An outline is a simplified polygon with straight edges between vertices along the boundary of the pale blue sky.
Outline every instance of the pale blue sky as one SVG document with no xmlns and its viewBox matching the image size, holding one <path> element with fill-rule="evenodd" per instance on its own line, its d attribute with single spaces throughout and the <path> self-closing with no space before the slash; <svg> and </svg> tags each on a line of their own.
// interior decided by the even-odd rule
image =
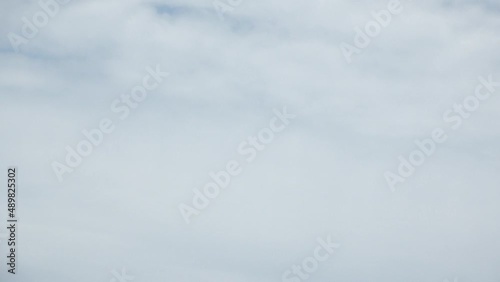
<svg viewBox="0 0 500 282">
<path fill-rule="evenodd" d="M 310 254 L 318 238 L 330 233 L 341 246 L 338 253 L 322 264 L 308 281 L 440 282 L 457 277 L 460 282 L 497 282 L 500 278 L 500 203 L 499 95 L 493 95 L 455 132 L 441 119 L 444 112 L 474 92 L 479 76 L 499 75 L 500 18 L 496 1 L 402 1 L 405 9 L 348 65 L 338 45 L 353 41 L 354 29 L 372 19 L 371 12 L 386 8 L 388 1 L 243 1 L 221 21 L 210 0 L 72 1 L 66 5 L 16 54 L 7 36 L 10 32 L 21 33 L 22 17 L 31 18 L 40 8 L 36 1 L 1 1 L 0 7 L 0 156 L 2 167 L 19 166 L 19 274 L 13 277 L 5 273 L 5 242 L 0 243 L 0 280 L 8 282 L 109 282 L 113 277 L 110 270 L 125 268 L 139 282 L 214 282 L 279 282 L 283 272 Z M 191 201 L 192 190 L 209 182 L 208 172 L 220 170 L 232 159 L 244 160 L 237 152 L 239 143 L 268 125 L 274 109 L 286 107 L 298 116 L 206 209 L 187 226 L 178 210 L 179 203 Z M 414 139 L 427 138 L 435 127 L 447 128 L 450 137 L 419 170 L 392 194 L 385 181 L 383 172 L 397 168 L 399 155 L 407 155 L 415 148 Z M 75 146 L 83 137 L 81 130 L 97 127 L 103 117 L 111 117 L 117 128 L 60 184 L 50 163 L 65 160 L 65 145 Z M 158 65 L 171 75 L 125 120 L 118 120 L 109 104 L 143 80 L 146 67 Z M 0 193 L 0 207 L 3 211 L 6 200 L 4 192 Z M 0 227 L 5 218 L 0 212 Z"/>
</svg>

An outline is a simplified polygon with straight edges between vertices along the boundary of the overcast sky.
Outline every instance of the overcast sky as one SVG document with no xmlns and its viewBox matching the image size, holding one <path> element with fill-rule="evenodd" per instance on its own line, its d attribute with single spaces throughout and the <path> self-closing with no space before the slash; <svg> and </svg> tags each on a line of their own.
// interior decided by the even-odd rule
<svg viewBox="0 0 500 282">
<path fill-rule="evenodd" d="M 14 49 L 8 34 L 22 35 L 23 21 L 43 10 L 37 1 L 17 0 L 0 2 L 0 183 L 6 183 L 7 166 L 18 166 L 18 242 L 16 276 L 6 272 L 6 184 L 0 192 L 0 282 L 120 282 L 112 272 L 125 269 L 135 282 L 280 282 L 284 272 L 313 254 L 319 238 L 330 237 L 341 246 L 306 280 L 321 282 L 441 282 L 457 278 L 460 282 L 500 282 L 500 95 L 492 95 L 455 131 L 443 119 L 443 113 L 473 94 L 479 82 L 478 77 L 492 75 L 499 81 L 500 5 L 494 0 L 465 0 L 401 1 L 402 11 L 348 63 L 340 47 L 342 43 L 352 44 L 357 29 L 373 19 L 372 13 L 387 9 L 388 0 L 243 1 L 220 16 L 211 0 L 75 0 L 63 5 L 36 34 Z M 436 128 L 444 128 L 449 138 L 416 171 L 392 192 L 383 174 L 397 171 L 400 155 L 406 157 L 417 148 L 413 141 L 428 138 Z M 231 159 L 240 162 L 242 172 L 187 225 L 179 208 L 180 203 L 192 205 L 193 192 L 212 180 L 208 173 L 223 170 Z M 97 128 L 102 118 L 109 118 L 115 127 L 83 162 L 59 181 L 52 164 L 65 161 L 67 146 L 75 147 L 84 137 L 81 130 Z M 271 119 L 285 108 L 296 117 L 250 162 L 237 151 L 240 144 L 269 125 Z M 144 81 L 148 67 L 170 73 L 123 119 L 111 109 L 112 103 Z"/>
</svg>

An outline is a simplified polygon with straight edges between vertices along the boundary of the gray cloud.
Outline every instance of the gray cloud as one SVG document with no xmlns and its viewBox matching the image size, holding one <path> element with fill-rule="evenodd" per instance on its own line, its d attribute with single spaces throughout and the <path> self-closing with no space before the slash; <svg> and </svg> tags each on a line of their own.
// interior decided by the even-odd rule
<svg viewBox="0 0 500 282">
<path fill-rule="evenodd" d="M 244 1 L 221 21 L 210 1 L 71 1 L 17 53 L 13 52 L 7 34 L 21 31 L 23 15 L 29 18 L 39 9 L 37 1 L 1 2 L 0 10 L 0 83 L 1 157 L 3 166 L 19 166 L 19 272 L 16 276 L 6 275 L 4 262 L 0 268 L 0 281 L 112 281 L 111 270 L 125 268 L 139 281 L 233 281 L 280 281 L 282 272 L 311 254 L 317 238 L 330 233 L 342 246 L 334 256 L 320 266 L 309 281 L 406 281 L 439 282 L 456 277 L 461 281 L 498 281 L 499 231 L 498 125 L 500 98 L 494 95 L 478 109 L 459 131 L 450 131 L 449 140 L 394 193 L 390 192 L 382 174 L 397 166 L 397 157 L 413 151 L 415 139 L 427 138 L 435 127 L 447 127 L 442 118 L 442 113 L 474 92 L 479 75 L 498 74 L 499 17 L 495 1 L 403 1 L 405 9 L 350 65 L 344 59 L 338 45 L 354 40 L 354 28 L 372 19 L 370 13 L 385 8 L 388 1 Z M 210 180 L 208 172 L 222 170 L 229 159 L 244 160 L 237 152 L 238 144 L 267 125 L 273 109 L 285 106 L 298 115 L 295 121 L 266 148 L 189 226 L 184 223 L 177 204 L 191 200 L 193 191 Z M 75 146 L 83 137 L 80 130 L 98 127 L 99 120 L 109 115 L 116 123 L 116 130 L 60 184 L 51 168 L 52 161 L 65 159 L 65 145 Z M 158 64 L 172 75 L 122 122 L 110 110 L 110 103 L 140 83 L 146 67 Z M 0 207 L 4 208 L 6 193 L 0 193 Z M 5 262 L 6 246 L 2 243 L 0 251 Z"/>
</svg>

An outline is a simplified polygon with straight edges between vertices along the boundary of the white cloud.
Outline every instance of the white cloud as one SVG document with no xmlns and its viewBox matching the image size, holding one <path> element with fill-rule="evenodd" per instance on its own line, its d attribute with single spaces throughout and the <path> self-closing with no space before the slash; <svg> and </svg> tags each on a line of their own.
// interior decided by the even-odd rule
<svg viewBox="0 0 500 282">
<path fill-rule="evenodd" d="M 412 151 L 414 139 L 426 137 L 436 126 L 443 126 L 441 113 L 473 92 L 479 76 L 498 72 L 498 5 L 492 1 L 412 1 L 352 64 L 347 65 L 337 45 L 354 37 L 354 28 L 369 21 L 371 11 L 385 8 L 387 1 L 244 1 L 221 22 L 210 1 L 72 1 L 33 39 L 15 54 L 6 36 L 8 32 L 19 32 L 22 26 L 21 17 L 31 15 L 38 9 L 37 1 L 1 2 L 0 10 L 0 85 L 1 155 L 3 166 L 16 165 L 20 168 L 20 253 L 19 276 L 11 277 L 0 271 L 1 281 L 110 281 L 110 270 L 126 267 L 137 281 L 279 281 L 282 272 L 311 252 L 316 237 L 332 234 L 343 248 L 314 275 L 315 281 L 442 281 L 447 277 L 459 277 L 460 281 L 492 281 L 498 278 L 498 199 L 498 110 L 500 97 L 491 97 L 398 193 L 392 194 L 386 185 L 382 172 L 394 166 L 398 155 Z M 287 105 L 297 113 L 297 121 L 249 166 L 196 222 L 186 227 L 177 209 L 178 203 L 190 199 L 192 189 L 206 183 L 210 171 L 221 170 L 239 143 L 266 125 L 274 109 Z M 64 156 L 64 146 L 80 141 L 82 129 L 97 126 L 99 119 L 108 114 L 110 102 L 141 81 L 145 67 L 158 64 L 172 75 L 144 103 L 61 185 L 49 167 L 52 161 Z M 432 209 L 431 216 L 421 216 L 422 206 Z"/>
</svg>

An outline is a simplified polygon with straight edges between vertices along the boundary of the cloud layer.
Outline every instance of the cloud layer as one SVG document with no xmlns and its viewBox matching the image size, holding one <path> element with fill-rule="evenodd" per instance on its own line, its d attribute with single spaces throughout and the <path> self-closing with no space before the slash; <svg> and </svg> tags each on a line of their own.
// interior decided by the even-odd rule
<svg viewBox="0 0 500 282">
<path fill-rule="evenodd" d="M 41 9 L 37 1 L 2 1 L 0 10 L 0 83 L 1 157 L 3 166 L 16 165 L 19 169 L 19 272 L 14 278 L 1 268 L 1 281 L 76 282 L 113 280 L 112 270 L 126 268 L 136 281 L 233 281 L 281 281 L 282 273 L 308 256 L 316 248 L 316 238 L 331 235 L 342 247 L 309 278 L 310 281 L 407 281 L 438 282 L 458 276 L 461 281 L 498 281 L 500 212 L 498 128 L 500 97 L 492 95 L 411 178 L 392 193 L 383 176 L 386 170 L 398 167 L 397 157 L 413 151 L 415 139 L 427 138 L 435 127 L 446 127 L 441 114 L 474 92 L 479 76 L 494 74 L 498 80 L 500 33 L 499 5 L 494 1 L 400 1 L 405 9 L 348 65 L 339 47 L 342 42 L 352 42 L 357 28 L 372 20 L 371 12 L 386 8 L 388 1 L 244 1 L 220 19 L 211 0 L 155 1 L 73 1 L 60 6 L 60 11 L 15 53 L 7 35 L 11 32 L 22 35 L 23 17 L 30 19 Z M 238 144 L 268 125 L 274 109 L 286 107 L 298 117 L 260 153 L 213 203 L 186 226 L 177 205 L 191 201 L 193 188 L 200 188 L 210 180 L 208 172 L 222 170 L 229 159 L 244 160 L 237 152 Z M 65 146 L 75 146 L 83 137 L 81 130 L 98 127 L 100 119 L 109 115 L 116 123 L 116 130 L 59 184 L 50 163 L 65 159 Z M 172 74 L 122 122 L 110 109 L 111 102 L 141 83 L 148 66 L 158 66 Z M 1 208 L 6 199 L 3 192 L 0 196 Z M 0 253 L 7 253 L 4 241 Z"/>
</svg>

